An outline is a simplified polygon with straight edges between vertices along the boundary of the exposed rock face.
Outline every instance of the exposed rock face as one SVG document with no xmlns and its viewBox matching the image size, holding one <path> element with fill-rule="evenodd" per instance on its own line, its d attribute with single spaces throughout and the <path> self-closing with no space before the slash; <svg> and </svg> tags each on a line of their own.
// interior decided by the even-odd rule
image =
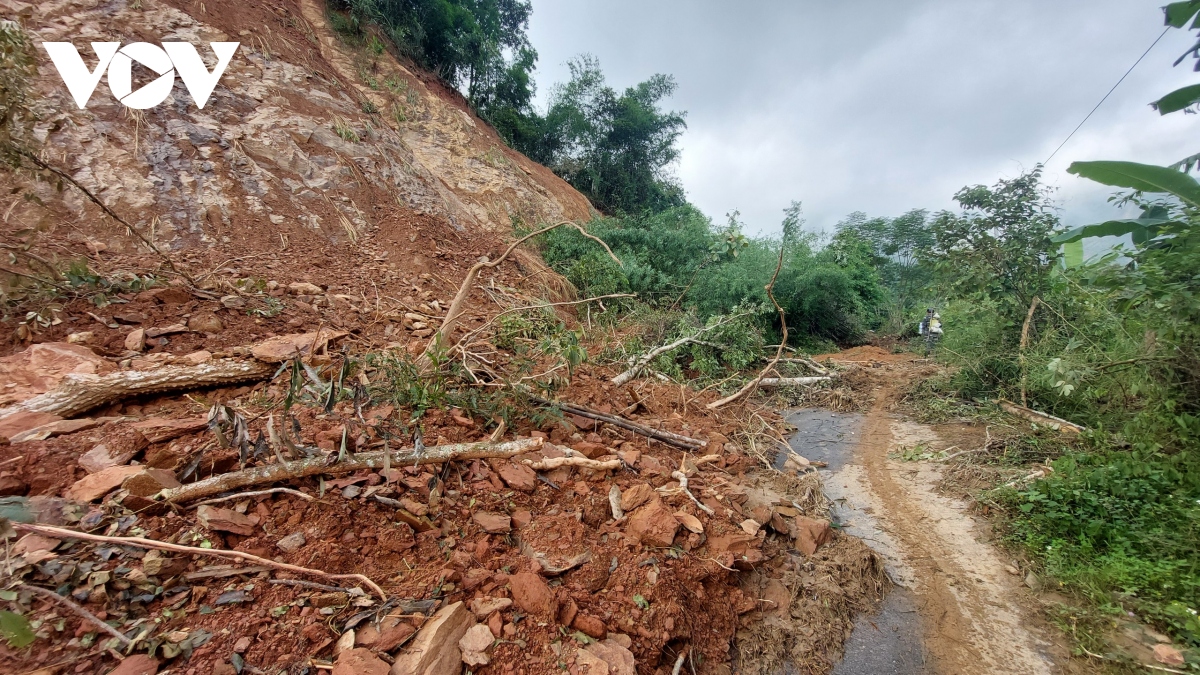
<svg viewBox="0 0 1200 675">
<path fill-rule="evenodd" d="M 74 41 L 86 63 L 93 59 L 85 34 L 129 44 L 153 35 L 196 44 L 203 58 L 211 58 L 208 41 L 242 41 L 203 110 L 181 85 L 134 124 L 103 81 L 81 111 L 51 67 L 35 83 L 33 97 L 44 105 L 34 133 L 50 156 L 69 155 L 68 172 L 133 224 L 147 226 L 153 218 L 158 246 L 173 249 L 203 243 L 236 242 L 264 226 L 281 232 L 319 231 L 332 242 L 354 241 L 378 228 L 370 203 L 402 204 L 414 213 L 445 221 L 462 231 L 477 229 L 509 233 L 514 217 L 530 223 L 589 219 L 592 210 L 585 198 L 545 168 L 506 147 L 491 128 L 470 112 L 460 96 L 383 54 L 376 59 L 375 79 L 398 83 L 399 97 L 386 87 L 371 88 L 355 66 L 352 53 L 327 24 L 323 1 L 305 0 L 246 4 L 237 12 L 194 10 L 190 3 L 108 3 L 86 6 L 67 0 L 30 3 L 0 0 L 2 14 L 15 16 L 19 7 L 31 9 L 23 23 L 33 34 L 33 41 Z M 36 182 L 37 197 L 81 213 L 86 205 L 79 195 Z M 129 250 L 132 238 L 115 230 L 90 233 L 109 251 Z M 374 196 L 346 197 L 347 189 L 368 189 Z M 262 41 L 251 42 L 244 29 L 252 24 Z M 364 100 L 386 114 L 366 114 Z M 534 257 L 522 253 L 522 264 L 541 265 Z"/>
</svg>

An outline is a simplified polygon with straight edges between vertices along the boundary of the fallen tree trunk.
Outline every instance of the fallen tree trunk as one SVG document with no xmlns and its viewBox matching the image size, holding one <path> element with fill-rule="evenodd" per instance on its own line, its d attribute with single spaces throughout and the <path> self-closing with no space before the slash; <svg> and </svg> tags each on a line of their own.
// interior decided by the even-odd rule
<svg viewBox="0 0 1200 675">
<path fill-rule="evenodd" d="M 1030 422 L 1049 427 L 1067 433 L 1081 433 L 1087 428 L 1068 421 L 1015 403 L 1004 399 L 998 399 L 997 403 L 1004 411 L 1022 418 Z"/>
<path fill-rule="evenodd" d="M 700 336 L 706 333 L 745 315 L 736 315 L 717 322 L 700 330 L 694 335 L 678 339 L 670 343 L 656 348 L 637 358 L 629 369 L 613 377 L 610 381 L 617 386 L 622 386 L 637 377 L 653 359 L 660 355 L 672 351 L 688 343 L 701 343 Z"/>
<path fill-rule="evenodd" d="M 68 418 L 113 401 L 132 396 L 177 391 L 237 383 L 268 378 L 275 371 L 271 365 L 257 360 L 217 359 L 198 365 L 166 365 L 150 371 L 122 371 L 104 375 L 84 374 L 69 374 L 53 389 L 15 405 L 0 410 L 0 419 L 19 412 L 45 412 Z"/>
<path fill-rule="evenodd" d="M 163 502 L 182 503 L 245 487 L 321 474 L 336 475 L 367 469 L 383 469 L 386 455 L 390 466 L 440 463 L 453 460 L 495 458 L 506 458 L 540 449 L 544 442 L 540 437 L 498 443 L 482 442 L 428 447 L 418 452 L 408 451 L 360 453 L 349 456 L 343 461 L 328 465 L 329 458 L 324 456 L 291 462 L 270 464 L 218 475 L 178 488 L 164 490 L 160 496 Z"/>
<path fill-rule="evenodd" d="M 565 412 L 587 418 L 612 424 L 639 434 L 682 449 L 692 450 L 708 446 L 706 441 L 648 427 L 624 418 L 604 413 L 572 403 L 553 401 L 532 397 L 534 401 L 547 405 L 555 405 L 559 407 Z"/>
<path fill-rule="evenodd" d="M 813 377 L 768 378 L 764 378 L 759 382 L 759 386 L 764 387 L 795 386 L 802 386 L 815 384 L 821 382 L 831 381 L 834 378 L 827 376 L 815 376 Z"/>
</svg>

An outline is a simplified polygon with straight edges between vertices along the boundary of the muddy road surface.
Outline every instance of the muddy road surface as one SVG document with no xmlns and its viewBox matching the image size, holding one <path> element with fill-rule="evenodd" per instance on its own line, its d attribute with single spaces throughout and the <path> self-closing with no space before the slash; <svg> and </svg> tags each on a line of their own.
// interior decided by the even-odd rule
<svg viewBox="0 0 1200 675">
<path fill-rule="evenodd" d="M 980 446 L 984 441 L 984 429 L 964 424 L 922 425 L 907 419 L 897 406 L 907 386 L 927 374 L 931 367 L 911 357 L 868 347 L 829 356 L 836 361 L 851 362 L 865 374 L 869 404 L 864 413 L 840 413 L 822 409 L 797 410 L 788 419 L 799 428 L 790 441 L 793 451 L 812 460 L 827 462 L 822 476 L 840 528 L 864 541 L 885 558 L 888 575 L 897 586 L 876 615 L 861 617 L 845 647 L 845 656 L 832 672 L 842 675 L 874 673 L 928 674 L 988 673 L 1022 675 L 1058 673 L 1066 652 L 1052 629 L 1039 616 L 1037 602 L 1002 549 L 993 543 L 989 524 L 968 514 L 968 502 L 941 494 L 937 489 L 943 465 L 932 461 L 902 461 L 905 451 L 922 446 L 929 451 Z"/>
</svg>

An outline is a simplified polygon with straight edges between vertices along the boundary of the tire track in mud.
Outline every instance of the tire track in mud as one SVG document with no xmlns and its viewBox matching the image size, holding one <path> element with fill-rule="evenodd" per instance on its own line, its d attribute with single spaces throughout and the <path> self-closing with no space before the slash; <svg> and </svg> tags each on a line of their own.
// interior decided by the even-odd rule
<svg viewBox="0 0 1200 675">
<path fill-rule="evenodd" d="M 1028 675 L 1058 673 L 1049 654 L 1058 651 L 1043 634 L 1031 598 L 1017 579 L 1006 572 L 1001 552 L 979 539 L 981 533 L 962 503 L 934 492 L 941 473 L 937 464 L 901 462 L 889 459 L 889 453 L 905 445 L 931 442 L 943 446 L 934 428 L 906 421 L 889 412 L 902 394 L 903 386 L 914 374 L 915 364 L 896 362 L 871 369 L 873 402 L 865 417 L 852 461 L 835 477 L 848 489 L 844 497 L 873 520 L 882 535 L 871 545 L 886 557 L 898 582 L 911 587 L 920 621 L 928 671 L 948 675 L 968 672 Z"/>
</svg>

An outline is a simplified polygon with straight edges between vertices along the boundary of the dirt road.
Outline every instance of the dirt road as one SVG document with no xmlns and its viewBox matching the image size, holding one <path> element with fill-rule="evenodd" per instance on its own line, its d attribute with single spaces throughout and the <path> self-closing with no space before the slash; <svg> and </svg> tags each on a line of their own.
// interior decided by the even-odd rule
<svg viewBox="0 0 1200 675">
<path fill-rule="evenodd" d="M 841 461 L 832 462 L 824 483 L 839 507 L 843 528 L 863 539 L 886 558 L 889 574 L 906 592 L 919 620 L 909 619 L 909 629 L 922 632 L 922 661 L 893 671 L 948 674 L 954 673 L 1047 674 L 1061 671 L 1055 666 L 1062 649 L 1053 644 L 1054 635 L 1037 616 L 1035 600 L 1018 575 L 1011 574 L 1005 554 L 991 543 L 987 524 L 978 522 L 967 512 L 965 503 L 936 492 L 942 466 L 934 462 L 901 461 L 888 455 L 920 446 L 936 451 L 951 446 L 974 447 L 983 443 L 983 430 L 963 425 L 924 426 L 908 420 L 894 410 L 907 384 L 920 375 L 922 365 L 905 356 L 852 350 L 832 359 L 858 360 L 870 383 L 870 409 L 863 415 L 831 415 L 847 441 Z M 859 667 L 840 667 L 835 673 L 867 672 Z M 882 639 L 866 629 L 859 640 Z M 853 638 L 847 648 L 848 660 L 855 647 Z"/>
</svg>

